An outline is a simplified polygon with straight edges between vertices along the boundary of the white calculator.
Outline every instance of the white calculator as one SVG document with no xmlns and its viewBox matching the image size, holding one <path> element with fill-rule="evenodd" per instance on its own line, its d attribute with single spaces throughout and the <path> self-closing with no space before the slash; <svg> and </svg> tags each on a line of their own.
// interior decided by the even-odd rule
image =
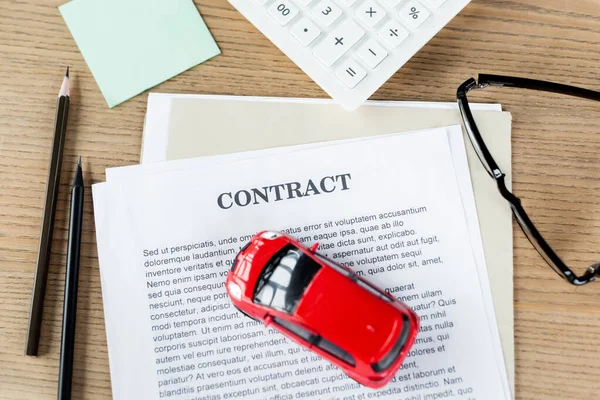
<svg viewBox="0 0 600 400">
<path fill-rule="evenodd" d="M 367 99 L 470 2 L 469 0 L 274 0 L 228 0 L 242 14 L 332 97 L 349 111 L 358 107 Z"/>
</svg>

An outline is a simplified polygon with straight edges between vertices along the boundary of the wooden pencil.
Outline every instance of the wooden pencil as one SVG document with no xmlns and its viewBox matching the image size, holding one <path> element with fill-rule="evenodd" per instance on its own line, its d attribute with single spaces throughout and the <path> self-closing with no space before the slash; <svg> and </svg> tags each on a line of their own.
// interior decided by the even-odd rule
<svg viewBox="0 0 600 400">
<path fill-rule="evenodd" d="M 56 207 L 60 180 L 60 174 L 67 124 L 70 97 L 69 72 L 68 67 L 58 96 L 53 140 L 46 189 L 39 246 L 34 281 L 34 285 L 30 309 L 25 350 L 25 355 L 37 356 L 41 329 L 43 307 L 46 288 Z"/>
<path fill-rule="evenodd" d="M 78 283 L 82 227 L 84 196 L 84 186 L 80 156 L 79 158 L 75 176 L 72 186 L 67 256 L 65 282 L 62 335 L 59 370 L 58 391 L 57 400 L 70 400 L 71 396 L 75 338 Z"/>
</svg>

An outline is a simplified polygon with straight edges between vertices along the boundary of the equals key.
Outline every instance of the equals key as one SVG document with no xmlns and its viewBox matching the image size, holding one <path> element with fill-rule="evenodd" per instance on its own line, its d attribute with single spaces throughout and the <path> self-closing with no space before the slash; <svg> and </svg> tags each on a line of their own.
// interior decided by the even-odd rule
<svg viewBox="0 0 600 400">
<path fill-rule="evenodd" d="M 348 88 L 352 89 L 365 78 L 367 74 L 365 70 L 352 59 L 347 59 L 340 63 L 340 64 L 336 71 L 336 75 Z"/>
</svg>

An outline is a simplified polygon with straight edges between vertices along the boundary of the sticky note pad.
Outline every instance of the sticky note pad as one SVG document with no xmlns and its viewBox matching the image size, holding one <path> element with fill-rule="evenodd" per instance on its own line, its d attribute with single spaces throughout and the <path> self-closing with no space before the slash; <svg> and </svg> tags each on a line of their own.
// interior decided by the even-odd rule
<svg viewBox="0 0 600 400">
<path fill-rule="evenodd" d="M 220 51 L 192 0 L 75 0 L 58 7 L 101 90 L 109 106 L 113 107 L 145 90 L 219 54 Z"/>
</svg>

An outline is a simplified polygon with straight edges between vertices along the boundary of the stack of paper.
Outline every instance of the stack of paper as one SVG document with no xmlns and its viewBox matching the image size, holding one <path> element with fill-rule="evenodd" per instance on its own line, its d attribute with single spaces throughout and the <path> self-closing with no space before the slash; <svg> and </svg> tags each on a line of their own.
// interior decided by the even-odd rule
<svg viewBox="0 0 600 400">
<path fill-rule="evenodd" d="M 265 150 L 108 170 L 106 183 L 93 186 L 97 236 L 114 398 L 249 399 L 345 399 L 378 398 L 401 399 L 511 399 L 510 387 L 498 329 L 461 128 L 456 126 L 414 132 Z M 422 328 L 412 352 L 393 382 L 380 391 L 362 387 L 322 360 L 302 350 L 282 336 L 242 317 L 229 303 L 223 285 L 231 260 L 252 234 L 263 229 L 283 230 L 310 244 L 319 240 L 324 254 L 352 266 L 359 273 L 412 306 L 421 317 Z M 267 199 L 250 197 L 254 189 L 266 189 L 271 194 Z M 310 189 L 323 180 L 336 183 L 326 191 Z"/>
<path fill-rule="evenodd" d="M 370 101 L 352 113 L 344 112 L 332 100 L 172 94 L 151 93 L 149 97 L 141 162 L 147 163 L 196 157 L 222 155 L 252 150 L 378 135 L 388 133 L 442 127 L 462 123 L 456 103 Z M 467 144 L 467 156 L 472 179 L 495 311 L 510 384 L 514 392 L 514 348 L 512 215 L 510 209 L 498 193 L 494 182 L 483 168 L 471 146 Z M 471 104 L 474 114 L 487 145 L 507 176 L 507 183 L 511 183 L 511 114 L 502 111 L 500 104 Z M 182 163 L 170 163 L 170 168 L 178 168 Z"/>
</svg>

